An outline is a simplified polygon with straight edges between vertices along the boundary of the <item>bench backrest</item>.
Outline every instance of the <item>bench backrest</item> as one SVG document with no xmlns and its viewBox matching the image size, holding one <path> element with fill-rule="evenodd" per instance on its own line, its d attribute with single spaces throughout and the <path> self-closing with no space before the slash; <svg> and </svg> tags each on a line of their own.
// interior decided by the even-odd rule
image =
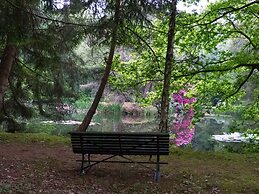
<svg viewBox="0 0 259 194">
<path fill-rule="evenodd" d="M 74 153 L 89 154 L 107 154 L 130 155 L 169 155 L 169 133 L 133 133 L 105 132 L 107 133 L 99 132 L 70 132 L 73 151 Z"/>
</svg>

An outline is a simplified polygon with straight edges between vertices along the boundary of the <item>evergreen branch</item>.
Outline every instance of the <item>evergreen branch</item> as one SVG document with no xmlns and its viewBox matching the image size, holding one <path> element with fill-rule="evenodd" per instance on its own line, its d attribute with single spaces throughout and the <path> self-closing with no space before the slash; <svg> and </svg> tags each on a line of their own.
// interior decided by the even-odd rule
<svg viewBox="0 0 259 194">
<path fill-rule="evenodd" d="M 222 72 L 229 71 L 235 69 L 235 66 L 234 68 L 218 69 L 207 69 L 196 71 L 191 72 L 189 73 L 176 76 L 173 77 L 177 79 L 179 78 L 186 77 L 187 77 L 195 75 L 202 73 L 207 73 L 218 72 Z"/>
<path fill-rule="evenodd" d="M 39 52 L 32 50 L 29 48 L 25 46 L 22 47 L 31 54 L 43 60 L 48 60 L 46 59 L 50 60 L 53 58 L 44 56 Z"/>
<path fill-rule="evenodd" d="M 144 22 L 145 20 L 147 24 L 151 24 L 152 26 L 152 22 L 142 14 L 141 10 L 139 13 L 140 15 L 143 19 Z"/>
<path fill-rule="evenodd" d="M 96 27 L 94 26 L 83 24 L 78 23 L 70 22 L 65 21 L 51 18 L 44 16 L 34 13 L 31 11 L 26 10 L 20 7 L 12 2 L 8 0 L 4 0 L 8 3 L 13 7 L 22 11 L 28 14 L 32 15 L 36 17 L 47 21 L 51 21 L 56 23 L 60 23 L 62 24 L 75 26 L 84 27 Z"/>
<path fill-rule="evenodd" d="M 242 35 L 247 39 L 254 49 L 257 49 L 258 47 L 258 46 L 254 44 L 249 36 L 242 31 L 240 30 L 234 30 L 232 31 L 227 31 L 231 33 L 231 32 L 234 33 L 238 33 Z"/>
<path fill-rule="evenodd" d="M 23 62 L 18 58 L 16 58 L 17 62 L 18 62 L 27 69 L 38 76 L 39 76 L 45 79 L 45 80 L 53 82 L 54 81 L 50 79 L 37 72 L 31 68 L 29 67 Z"/>
<path fill-rule="evenodd" d="M 212 65 L 219 64 L 229 61 L 231 59 L 226 59 L 219 61 L 215 61 L 207 63 L 206 66 L 208 65 Z"/>
<path fill-rule="evenodd" d="M 259 70 L 259 63 L 253 63 L 249 64 L 241 64 L 238 66 L 245 67 L 251 67 L 251 68 Z"/>
<path fill-rule="evenodd" d="M 142 27 L 153 31 L 158 32 L 161 34 L 163 34 L 167 35 L 167 32 L 160 30 L 152 24 L 152 26 L 153 26 L 155 27 L 143 26 Z"/>
<path fill-rule="evenodd" d="M 10 80 L 10 76 L 8 79 L 9 85 L 10 90 L 12 94 L 12 100 L 14 100 L 16 104 L 17 104 L 19 108 L 23 110 L 26 109 L 27 109 L 25 105 L 23 104 L 22 103 L 18 97 L 17 92 L 15 91 L 17 91 L 13 84 L 14 83 Z"/>
</svg>

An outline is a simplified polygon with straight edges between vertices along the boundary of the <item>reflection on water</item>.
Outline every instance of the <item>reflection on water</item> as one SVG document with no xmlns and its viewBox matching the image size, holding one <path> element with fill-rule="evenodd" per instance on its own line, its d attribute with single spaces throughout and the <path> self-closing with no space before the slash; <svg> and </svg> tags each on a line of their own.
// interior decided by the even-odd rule
<svg viewBox="0 0 259 194">
<path fill-rule="evenodd" d="M 233 118 L 228 116 L 220 115 L 210 115 L 203 117 L 200 122 L 196 123 L 195 127 L 196 129 L 194 137 L 192 141 L 192 145 L 193 149 L 198 150 L 212 151 L 216 150 L 217 142 L 212 140 L 212 135 L 222 134 L 222 133 L 227 131 L 229 126 L 231 123 Z"/>
<path fill-rule="evenodd" d="M 141 117 L 123 116 L 119 114 L 97 114 L 93 119 L 92 123 L 88 129 L 90 131 L 109 132 L 149 132 L 158 131 L 158 121 L 153 117 L 144 117 L 146 116 Z M 216 142 L 211 140 L 212 135 L 221 134 L 226 131 L 227 131 L 228 127 L 232 120 L 232 118 L 224 116 L 210 115 L 212 116 L 207 116 L 203 118 L 200 122 L 196 123 L 195 128 L 196 128 L 194 136 L 191 143 L 192 144 L 192 148 L 196 150 L 211 151 L 215 150 L 215 146 L 217 146 Z M 78 122 L 71 121 L 71 125 L 67 125 L 64 122 L 63 124 L 59 122 L 55 124 L 55 130 L 52 131 L 52 134 L 59 135 L 67 135 L 68 132 L 76 129 L 76 128 L 82 121 L 76 121 Z"/>
<path fill-rule="evenodd" d="M 147 117 L 145 116 L 140 117 L 124 116 L 120 114 L 116 113 L 109 113 L 105 114 L 99 114 L 95 115 L 87 131 L 112 132 L 153 132 L 158 131 L 158 122 L 154 116 Z M 200 122 L 195 124 L 195 134 L 192 140 L 191 145 L 193 149 L 198 150 L 203 150 L 212 151 L 216 149 L 217 143 L 210 138 L 214 135 L 223 134 L 223 132 L 227 132 L 228 127 L 232 120 L 232 118 L 224 116 L 218 116 L 214 115 L 204 117 Z M 81 122 L 83 120 L 84 114 L 79 115 L 74 115 L 74 117 L 69 119 L 65 121 L 43 121 L 35 120 L 27 123 L 25 132 L 36 132 L 34 133 L 42 132 L 51 134 L 56 135 L 68 136 L 68 132 L 76 130 L 78 126 Z"/>
<path fill-rule="evenodd" d="M 108 118 L 104 116 L 100 116 L 93 120 L 100 124 L 94 125 L 89 127 L 89 130 L 94 131 L 107 132 L 105 131 L 122 132 L 145 132 L 156 131 L 158 126 L 156 122 L 154 117 L 145 117 L 121 116 L 118 118 Z"/>
<path fill-rule="evenodd" d="M 89 131 L 108 132 L 153 132 L 158 130 L 158 124 L 154 116 L 148 116 L 150 117 L 144 116 L 140 117 L 132 116 L 123 116 L 119 114 L 97 114 L 93 118 L 91 123 L 87 130 Z M 83 118 L 80 114 L 78 118 L 78 120 L 71 120 L 54 122 L 52 120 L 51 123 L 55 128 L 51 133 L 51 134 L 58 135 L 62 135 L 67 136 L 70 131 L 76 130 L 76 129 L 81 122 Z M 43 124 L 49 123 L 49 121 L 45 121 L 41 123 Z"/>
</svg>

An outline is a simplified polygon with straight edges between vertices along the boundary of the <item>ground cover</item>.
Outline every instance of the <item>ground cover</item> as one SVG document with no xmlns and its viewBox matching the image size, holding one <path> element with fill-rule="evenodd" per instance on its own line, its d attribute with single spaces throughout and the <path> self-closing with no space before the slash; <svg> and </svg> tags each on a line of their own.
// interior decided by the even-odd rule
<svg viewBox="0 0 259 194">
<path fill-rule="evenodd" d="M 153 181 L 153 172 L 138 165 L 126 164 L 101 164 L 94 167 L 86 174 L 82 176 L 79 175 L 79 163 L 75 160 L 81 158 L 73 154 L 69 143 L 69 138 L 60 137 L 43 134 L 14 134 L 0 133 L 0 193 L 48 193 L 53 194 L 58 193 L 62 194 L 85 193 L 187 193 L 225 193 L 229 194 L 233 193 L 259 193 L 259 154 L 214 153 L 210 152 L 196 152 L 186 149 L 180 149 L 172 148 L 169 157 L 162 157 L 162 161 L 166 161 L 170 164 L 161 166 L 162 175 L 161 181 L 157 183 Z"/>
</svg>

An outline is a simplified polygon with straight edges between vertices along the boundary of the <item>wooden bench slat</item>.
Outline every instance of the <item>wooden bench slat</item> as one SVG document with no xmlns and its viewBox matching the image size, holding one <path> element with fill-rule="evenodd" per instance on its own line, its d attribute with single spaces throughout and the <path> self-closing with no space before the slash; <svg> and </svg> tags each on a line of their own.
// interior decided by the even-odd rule
<svg viewBox="0 0 259 194">
<path fill-rule="evenodd" d="M 111 145 L 101 146 L 96 146 L 92 145 L 88 146 L 83 145 L 85 146 L 76 146 L 73 148 L 77 149 L 75 148 L 86 149 L 104 149 L 108 148 L 110 149 L 114 148 L 114 149 L 118 148 L 123 149 L 130 149 L 134 150 L 141 149 L 152 149 L 154 150 L 167 149 L 167 147 L 160 147 L 156 148 L 149 146 L 136 147 L 132 146 L 122 146 L 124 147 L 120 146 Z"/>
<path fill-rule="evenodd" d="M 156 175 L 155 173 L 156 180 L 158 180 L 159 174 L 159 163 L 160 165 L 159 156 L 162 155 L 169 155 L 169 133 L 132 133 L 118 132 L 120 133 L 112 132 L 103 132 L 105 133 L 97 132 L 70 132 L 72 147 L 74 153 L 82 155 L 81 166 L 81 172 L 100 162 L 109 162 L 108 160 L 116 156 L 122 156 L 125 160 L 125 155 L 156 155 L 156 162 L 152 162 L 156 165 Z M 113 155 L 104 159 L 97 161 L 93 164 L 90 164 L 90 154 Z M 88 154 L 88 165 L 84 168 L 85 158 L 85 154 Z M 127 162 L 131 163 L 134 161 L 130 160 Z M 149 161 L 144 163 L 153 163 Z"/>
<path fill-rule="evenodd" d="M 91 150 L 93 153 L 95 149 L 99 153 L 101 148 L 106 152 L 112 152 L 106 150 L 114 150 L 113 153 L 118 151 L 119 149 L 120 153 L 125 152 L 129 153 L 129 149 L 133 154 L 134 150 L 139 155 L 139 150 L 148 152 L 155 152 L 159 153 L 161 149 L 165 149 L 167 154 L 169 147 L 169 134 L 165 133 L 119 133 L 107 132 L 103 133 L 97 132 L 70 132 L 72 146 L 74 151 L 78 152 L 84 150 L 84 152 Z"/>
<path fill-rule="evenodd" d="M 119 149 L 117 150 L 98 150 L 100 151 L 94 150 L 74 150 L 74 153 L 78 153 L 83 154 L 81 153 L 88 154 L 102 154 L 107 155 L 111 154 L 118 155 L 155 155 L 159 154 L 155 151 L 139 150 L 134 150 L 128 151 L 124 150 L 120 151 Z M 160 150 L 159 155 L 168 155 L 169 152 L 166 150 L 165 151 L 161 151 Z"/>
<path fill-rule="evenodd" d="M 169 141 L 159 142 L 131 142 L 133 141 L 129 142 L 122 142 L 116 141 L 112 142 L 108 141 L 81 141 L 83 142 L 78 141 L 76 142 L 72 142 L 74 146 L 75 145 L 81 145 L 81 143 L 84 144 L 89 145 L 93 144 L 91 145 L 102 145 L 111 144 L 124 146 L 127 145 L 154 145 L 154 146 L 158 144 L 156 143 L 159 143 L 159 146 L 168 145 Z"/>
<path fill-rule="evenodd" d="M 76 139 L 71 139 L 72 143 L 74 140 L 74 142 L 81 141 L 86 142 L 93 141 L 97 141 L 102 142 L 100 141 L 111 142 L 118 142 L 116 141 L 125 142 L 134 142 L 132 143 L 137 142 L 135 143 L 142 142 L 169 142 L 169 141 L 168 137 L 167 139 L 161 139 L 157 140 L 156 138 L 138 139 L 126 139 L 118 138 L 120 139 L 115 138 L 111 139 L 101 138 L 96 139 L 98 138 L 92 139 L 94 138 L 83 138 L 79 139 L 80 138 Z"/>
<path fill-rule="evenodd" d="M 91 131 L 83 132 L 75 131 L 73 132 L 69 132 L 69 134 L 74 135 L 92 135 L 101 136 L 99 135 L 103 136 L 105 135 L 110 136 L 108 135 L 112 136 L 116 136 L 120 135 L 120 136 L 124 135 L 129 136 L 153 136 L 157 135 L 162 136 L 169 136 L 169 134 L 168 133 L 154 132 L 97 132 Z"/>
</svg>

